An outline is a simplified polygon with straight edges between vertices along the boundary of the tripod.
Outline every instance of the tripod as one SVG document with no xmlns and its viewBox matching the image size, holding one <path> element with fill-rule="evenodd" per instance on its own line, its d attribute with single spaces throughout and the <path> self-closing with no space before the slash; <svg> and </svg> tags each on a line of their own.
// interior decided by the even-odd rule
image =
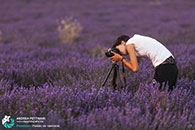
<svg viewBox="0 0 195 130">
<path fill-rule="evenodd" d="M 116 90 L 116 85 L 117 87 L 116 82 L 117 74 L 119 76 L 119 80 L 121 85 L 121 88 L 125 88 L 126 83 L 125 74 L 126 73 L 123 73 L 124 82 L 124 85 L 122 82 L 120 76 L 119 69 L 119 65 L 115 63 L 113 63 L 111 68 L 107 74 L 105 78 L 103 84 L 102 82 L 102 87 L 105 85 L 113 69 L 114 69 L 114 71 L 112 83 L 114 89 Z M 123 72 L 124 72 L 124 65 L 123 67 Z"/>
</svg>

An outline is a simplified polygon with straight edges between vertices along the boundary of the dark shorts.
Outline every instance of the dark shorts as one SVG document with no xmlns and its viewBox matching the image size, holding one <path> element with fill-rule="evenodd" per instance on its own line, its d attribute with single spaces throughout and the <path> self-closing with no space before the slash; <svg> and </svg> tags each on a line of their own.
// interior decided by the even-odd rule
<svg viewBox="0 0 195 130">
<path fill-rule="evenodd" d="M 155 79 L 159 84 L 160 82 L 159 90 L 165 90 L 165 87 L 168 83 L 169 89 L 168 87 L 168 91 L 172 91 L 176 86 L 177 79 L 178 75 L 178 69 L 176 63 L 169 63 L 165 64 L 161 64 L 155 68 L 154 80 Z"/>
</svg>

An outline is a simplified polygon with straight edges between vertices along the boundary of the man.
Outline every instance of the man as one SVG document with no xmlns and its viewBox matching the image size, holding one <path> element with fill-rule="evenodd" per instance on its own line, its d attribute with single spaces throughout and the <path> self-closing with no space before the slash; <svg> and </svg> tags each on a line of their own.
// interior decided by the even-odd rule
<svg viewBox="0 0 195 130">
<path fill-rule="evenodd" d="M 115 55 L 109 58 L 112 62 L 116 62 L 118 61 L 123 62 L 126 67 L 130 70 L 137 72 L 139 68 L 138 65 L 138 60 L 142 57 L 146 57 L 150 59 L 152 63 L 155 68 L 154 80 L 160 83 L 159 90 L 162 90 L 162 84 L 167 84 L 168 82 L 169 89 L 168 87 L 168 91 L 172 91 L 174 86 L 176 85 L 178 73 L 178 69 L 177 68 L 175 59 L 171 52 L 163 45 L 158 41 L 150 37 L 136 34 L 134 36 L 130 38 L 129 36 L 125 35 L 118 37 L 116 41 L 112 47 L 115 48 L 119 49 L 122 55 L 129 55 L 130 59 L 130 62 L 125 59 L 120 55 L 112 51 L 111 52 Z"/>
</svg>

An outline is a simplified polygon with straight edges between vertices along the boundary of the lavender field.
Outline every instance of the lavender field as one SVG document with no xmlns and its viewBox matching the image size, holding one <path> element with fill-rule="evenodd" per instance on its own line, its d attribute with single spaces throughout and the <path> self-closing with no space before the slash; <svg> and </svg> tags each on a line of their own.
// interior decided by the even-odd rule
<svg viewBox="0 0 195 130">
<path fill-rule="evenodd" d="M 106 0 L 104 1 L 94 0 L 2 0 L 0 2 L 0 115 L 37 116 L 45 116 L 47 120 L 47 124 L 55 124 L 60 125 L 60 128 L 51 128 L 49 129 L 72 130 L 195 130 L 195 21 L 195 0 Z M 103 81 L 105 76 L 113 64 L 109 59 L 105 57 L 105 51 L 111 46 L 119 35 L 126 34 L 132 37 L 135 33 L 153 37 L 157 39 L 161 42 L 172 52 L 176 59 L 179 72 L 177 87 L 170 95 L 165 90 L 161 95 L 158 89 L 158 84 L 153 86 L 152 81 L 154 73 L 154 69 L 151 62 L 147 59 L 142 59 L 139 65 L 139 71 L 134 73 L 126 69 L 127 87 L 123 90 L 120 89 L 114 90 L 111 85 L 112 77 L 109 78 L 105 86 L 101 87 Z M 58 28 L 61 20 L 67 17 L 72 17 L 78 21 L 82 27 L 80 34 L 73 42 L 68 43 L 64 43 L 60 40 Z"/>
</svg>

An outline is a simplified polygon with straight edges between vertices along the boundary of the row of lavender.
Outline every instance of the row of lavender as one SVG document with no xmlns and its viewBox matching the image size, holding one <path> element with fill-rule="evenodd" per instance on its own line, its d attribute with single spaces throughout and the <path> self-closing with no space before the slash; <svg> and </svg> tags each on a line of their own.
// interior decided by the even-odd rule
<svg viewBox="0 0 195 130">
<path fill-rule="evenodd" d="M 99 47 L 93 48 L 93 44 L 90 49 L 89 46 L 85 47 L 85 46 L 81 44 L 75 48 L 71 46 L 64 46 L 53 48 L 43 48 L 35 45 L 17 45 L 17 47 L 13 47 L 12 45 L 2 45 L 0 49 L 1 52 L 0 57 L 1 64 L 0 71 L 1 71 L 0 75 L 1 79 L 10 80 L 13 84 L 17 84 L 26 87 L 31 87 L 28 85 L 40 86 L 46 82 L 52 81 L 56 81 L 64 79 L 68 80 L 64 83 L 67 85 L 71 85 L 71 79 L 76 78 L 78 82 L 80 77 L 86 79 L 80 79 L 81 81 L 85 80 L 94 79 L 98 78 L 99 76 L 103 77 L 109 69 L 111 67 L 110 60 L 104 56 L 104 52 Z M 194 57 L 195 48 L 193 44 L 189 45 L 181 45 L 175 45 L 169 46 L 169 48 L 175 57 L 177 61 L 179 69 L 179 79 L 185 78 L 193 82 L 194 78 L 194 65 L 195 55 Z M 129 79 L 131 84 L 139 83 L 141 81 L 152 79 L 153 72 L 153 68 L 150 61 L 146 59 L 143 59 L 140 65 L 140 71 L 134 74 L 127 70 L 127 75 L 130 75 Z M 100 55 L 95 55 L 98 53 Z"/>
<path fill-rule="evenodd" d="M 74 85 L 77 87 L 61 87 L 56 85 L 53 87 L 52 85 L 46 84 L 42 87 L 36 89 L 32 87 L 28 90 L 24 88 L 15 86 L 15 87 L 11 92 L 5 90 L 10 88 L 8 82 L 1 81 L 1 86 L 7 87 L 4 90 L 3 100 L 1 101 L 4 112 L 10 113 L 10 115 L 42 115 L 47 116 L 47 120 L 49 124 L 58 124 L 62 127 L 60 128 L 73 129 L 137 129 L 186 129 L 191 128 L 194 123 L 194 98 L 191 92 L 183 89 L 176 89 L 170 96 L 166 93 L 160 95 L 158 91 L 154 92 L 155 88 L 150 84 L 140 84 L 136 93 L 131 93 L 127 91 L 119 92 L 121 91 L 114 91 L 110 88 L 105 89 L 103 88 L 99 89 L 91 86 L 89 90 L 82 90 L 82 85 Z M 178 85 L 181 86 L 191 86 L 195 83 L 191 83 L 184 81 L 180 81 Z M 155 102 L 160 102 L 160 103 L 155 106 Z"/>
<path fill-rule="evenodd" d="M 80 39 L 78 39 L 77 43 L 84 42 L 90 43 L 96 41 L 96 43 L 102 42 L 108 46 L 118 35 L 125 34 L 133 35 L 135 32 L 154 37 L 166 44 L 182 42 L 192 44 L 191 41 L 194 40 L 194 29 L 195 31 L 194 20 L 195 14 L 193 13 L 195 4 L 192 0 L 183 1 L 183 0 L 174 1 L 164 0 L 125 0 L 122 1 L 116 0 L 100 2 L 96 0 L 88 1 L 70 0 L 64 1 L 56 0 L 58 1 L 48 0 L 38 1 L 24 0 L 18 1 L 13 4 L 11 0 L 8 0 L 1 3 L 0 7 L 0 30 L 4 42 L 7 43 L 13 42 L 44 45 L 47 44 L 51 45 L 59 43 L 59 35 L 57 29 L 59 25 L 57 21 L 70 16 L 78 20 L 83 28 Z M 161 4 L 151 4 L 151 2 L 159 2 Z"/>
</svg>

